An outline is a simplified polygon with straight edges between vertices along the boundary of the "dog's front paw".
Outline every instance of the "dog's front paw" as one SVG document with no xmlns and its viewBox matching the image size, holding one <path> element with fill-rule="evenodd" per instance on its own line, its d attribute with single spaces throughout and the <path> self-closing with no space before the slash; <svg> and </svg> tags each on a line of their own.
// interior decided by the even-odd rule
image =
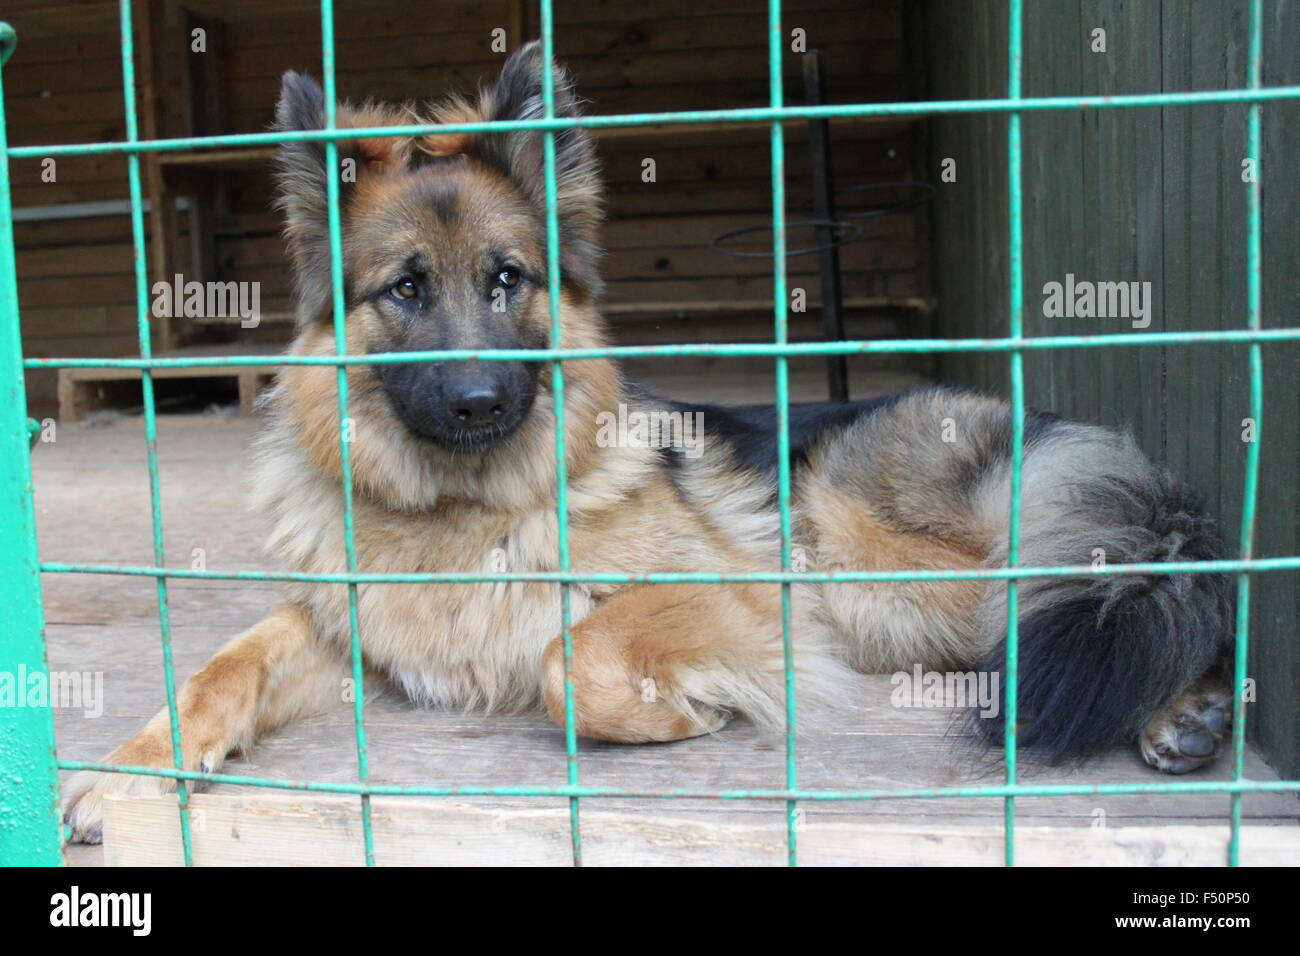
<svg viewBox="0 0 1300 956">
<path fill-rule="evenodd" d="M 174 778 L 141 774 L 83 771 L 73 776 L 63 788 L 63 819 L 71 828 L 71 842 L 102 843 L 103 801 L 105 794 L 122 794 L 134 796 L 156 796 L 174 792 L 178 785 Z M 163 711 L 143 730 L 103 759 L 103 763 L 119 765 L 170 769 L 174 764 L 167 713 Z M 185 742 L 185 769 L 209 772 L 218 769 L 227 750 L 220 744 L 201 745 L 201 741 L 217 739 L 212 734 L 196 739 L 196 735 L 187 734 Z"/>
<path fill-rule="evenodd" d="M 1229 688 L 1202 682 L 1177 698 L 1157 713 L 1139 737 L 1139 749 L 1147 763 L 1164 772 L 1182 774 L 1212 762 L 1230 738 L 1232 697 Z"/>
<path fill-rule="evenodd" d="M 106 794 L 129 794 L 135 796 L 156 796 L 176 791 L 176 781 L 170 778 L 135 774 L 83 771 L 74 775 L 63 789 L 63 820 L 71 829 L 70 841 L 97 845 L 103 841 L 103 801 Z"/>
</svg>

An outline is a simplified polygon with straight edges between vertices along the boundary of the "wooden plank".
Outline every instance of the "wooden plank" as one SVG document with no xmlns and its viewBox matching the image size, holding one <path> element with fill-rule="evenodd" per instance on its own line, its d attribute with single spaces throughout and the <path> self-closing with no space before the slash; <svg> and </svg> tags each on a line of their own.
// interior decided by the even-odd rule
<svg viewBox="0 0 1300 956">
<path fill-rule="evenodd" d="M 650 87 L 640 86 L 593 88 L 579 87 L 589 100 L 587 111 L 591 116 L 629 113 L 674 112 L 701 109 L 759 108 L 770 105 L 770 95 L 756 74 L 747 78 L 721 74 L 668 86 Z M 449 89 L 472 89 L 480 79 L 492 77 L 500 65 L 486 63 L 482 70 L 451 72 L 435 82 L 420 76 L 395 77 L 378 73 L 372 76 L 340 75 L 340 97 L 354 100 L 369 97 L 400 102 L 411 97 L 416 90 L 432 88 L 439 93 Z M 249 81 L 231 103 L 230 132 L 263 132 L 273 116 L 274 105 L 278 97 L 278 83 L 268 78 L 258 82 Z M 901 76 L 888 75 L 851 78 L 838 85 L 839 95 L 846 102 L 875 102 L 902 101 L 906 86 Z M 797 105 L 798 97 L 787 96 L 788 105 Z M 791 75 L 792 89 L 798 77 Z"/>
<path fill-rule="evenodd" d="M 1197 234 L 1194 256 L 1202 321 L 1211 329 L 1241 328 L 1245 323 L 1245 196 L 1239 173 L 1246 140 L 1246 111 L 1214 106 L 1197 118 L 1190 161 L 1198 177 L 1201 201 L 1208 201 L 1206 231 Z M 1235 556 L 1240 534 L 1246 444 L 1242 440 L 1242 422 L 1248 411 L 1247 349 L 1218 347 L 1196 357 L 1195 381 L 1214 382 L 1200 397 L 1196 411 L 1206 412 L 1198 421 L 1188 422 L 1189 438 L 1201 459 L 1196 472 L 1208 480 L 1204 491 L 1220 519 L 1228 547 Z M 1245 84 L 1246 24 L 1238 7 L 1193 4 L 1194 30 L 1193 60 L 1205 88 L 1230 88 Z"/>
<path fill-rule="evenodd" d="M 718 255 L 719 267 L 697 266 L 687 271 L 696 273 L 683 275 L 668 267 L 655 269 L 649 259 L 642 260 L 641 267 L 607 273 L 604 303 L 622 306 L 639 306 L 646 302 L 652 311 L 662 311 L 678 301 L 694 302 L 734 297 L 737 301 L 769 300 L 774 290 L 770 273 L 759 264 L 733 265 L 730 260 Z M 872 250 L 866 250 L 867 262 L 845 267 L 843 288 L 847 297 L 906 298 L 916 295 L 914 268 L 915 260 L 889 263 L 870 260 Z M 282 269 L 225 270 L 222 278 L 227 281 L 260 281 L 264 301 L 287 298 L 290 288 L 289 275 Z M 812 290 L 816 288 L 816 272 L 805 266 L 789 269 L 792 285 Z M 70 294 L 56 289 L 58 301 L 42 303 L 51 307 L 69 305 Z M 900 275 L 908 280 L 904 286 L 887 285 L 887 280 Z M 225 322 L 211 321 L 205 324 L 232 324 Z"/>
<path fill-rule="evenodd" d="M 581 24 L 607 25 L 652 23 L 659 18 L 697 19 L 724 16 L 744 16 L 753 24 L 754 10 L 750 0 L 661 0 L 652 10 L 611 0 L 599 0 L 582 4 L 566 4 L 555 10 L 557 36 Z M 901 21 L 897 0 L 794 0 L 782 7 L 795 15 L 833 11 L 857 11 L 873 30 L 901 32 Z M 340 36 L 402 36 L 404 18 L 391 16 L 394 10 L 411 15 L 411 5 L 394 0 L 374 0 L 356 15 L 339 19 Z M 481 25 L 485 6 L 501 25 L 508 22 L 508 11 L 503 3 L 471 4 L 440 1 L 430 7 L 445 30 L 462 30 Z M 319 9 L 309 0 L 282 0 L 274 6 L 274 16 L 286 34 L 312 42 L 319 39 Z M 260 0 L 190 0 L 189 5 L 196 9 L 217 12 L 231 21 L 267 20 L 268 6 Z M 249 40 L 264 46 L 279 42 L 278 34 L 260 31 Z M 753 27 L 755 33 L 762 35 L 760 24 Z"/>
<path fill-rule="evenodd" d="M 556 55 L 578 79 L 581 90 L 601 91 L 633 84 L 667 87 L 688 83 L 702 69 L 717 79 L 762 76 L 766 69 L 766 37 L 753 30 L 741 34 L 749 41 L 738 47 L 733 43 L 693 43 L 682 47 L 614 53 L 599 46 L 585 46 L 579 38 L 558 35 Z M 341 93 L 350 98 L 357 95 L 354 90 L 378 84 L 404 85 L 409 89 L 423 82 L 427 91 L 459 86 L 476 75 L 489 76 L 500 68 L 504 56 L 491 48 L 492 38 L 486 21 L 478 30 L 451 38 L 421 41 L 413 36 L 396 45 L 391 38 L 371 37 L 340 45 L 339 60 L 347 69 L 339 74 Z M 836 34 L 834 23 L 810 27 L 809 45 L 817 44 L 843 81 L 871 83 L 873 77 L 887 78 L 901 73 L 903 51 L 897 38 L 879 38 L 860 30 L 860 22 L 845 18 L 856 27 Z M 243 109 L 256 104 L 251 98 L 277 78 L 276 65 L 299 60 L 303 47 L 299 43 L 271 50 L 245 50 L 242 62 L 234 62 L 232 103 Z M 735 35 L 738 26 L 755 21 L 744 17 L 718 28 Z M 794 96 L 800 89 L 796 74 L 788 74 L 789 92 Z M 700 61 L 702 57 L 715 62 L 704 68 Z M 706 41 L 712 38 L 706 33 L 698 36 Z M 788 73 L 791 62 L 783 64 Z"/>
<path fill-rule="evenodd" d="M 19 281 L 19 300 L 22 309 L 37 308 L 73 307 L 87 303 L 99 305 L 135 304 L 135 286 L 128 277 L 118 275 L 102 276 L 90 275 L 77 278 L 73 281 L 70 275 Z"/>
<path fill-rule="evenodd" d="M 37 248 L 19 248 L 15 255 L 19 274 L 24 281 L 39 278 L 98 275 L 128 275 L 133 273 L 133 252 L 131 244 L 123 242 Z"/>
<path fill-rule="evenodd" d="M 81 308 L 25 308 L 21 314 L 25 354 L 38 356 L 41 343 L 80 338 L 83 344 L 75 350 L 81 356 L 100 339 L 120 335 L 130 335 L 137 351 L 139 342 L 135 338 L 136 310 L 134 304 L 125 303 L 112 306 L 92 306 Z"/>
<path fill-rule="evenodd" d="M 1191 255 L 1193 238 L 1192 169 L 1187 155 L 1196 110 L 1168 109 L 1160 112 L 1166 158 L 1163 164 L 1163 283 L 1164 319 L 1178 329 L 1199 328 L 1198 307 L 1192 296 L 1192 280 L 1195 267 Z M 1191 369 L 1196 350 L 1172 348 L 1166 350 L 1164 459 L 1176 473 L 1193 476 L 1194 461 L 1202 455 L 1190 446 L 1189 416 L 1193 413 L 1194 394 L 1208 384 L 1194 380 Z M 1170 89 L 1192 89 L 1191 34 L 1194 26 L 1186 0 L 1162 6 L 1161 41 L 1161 75 L 1164 86 Z"/>
<path fill-rule="evenodd" d="M 107 89 L 121 84 L 121 69 L 120 54 L 113 56 L 113 44 L 105 37 L 101 49 L 94 50 L 83 47 L 84 56 L 77 61 L 76 69 L 69 69 L 66 63 L 48 57 L 24 56 L 16 52 L 13 62 L 16 68 L 5 80 L 5 97 L 33 96 L 57 90 L 63 94 Z M 24 49 L 29 45 L 30 38 L 23 36 L 20 41 Z"/>
<path fill-rule="evenodd" d="M 755 230 L 750 235 L 737 237 L 727 243 L 727 250 L 744 251 L 771 249 L 771 216 L 756 212 L 709 215 L 664 215 L 626 219 L 607 225 L 602 237 L 604 246 L 613 257 L 628 253 L 670 253 L 675 250 L 708 251 L 707 262 L 711 265 L 731 263 L 748 266 L 758 260 L 736 260 L 720 251 L 708 250 L 709 242 L 726 233 L 744 229 Z M 840 247 L 846 258 L 855 250 L 873 247 L 873 242 L 910 246 L 905 258 L 915 258 L 913 216 L 909 211 L 863 220 L 860 225 L 861 237 Z M 229 248 L 222 257 L 222 266 L 238 268 L 285 262 L 283 238 L 276 236 L 265 236 L 226 244 Z M 789 227 L 790 249 L 797 249 L 815 241 L 808 227 L 797 225 L 798 220 Z M 791 267 L 810 265 L 815 272 L 815 256 L 791 256 Z M 882 261 L 898 261 L 904 255 L 875 252 L 873 257 Z M 770 272 L 771 265 L 759 263 Z"/>
<path fill-rule="evenodd" d="M 131 234 L 130 219 L 125 216 L 106 216 L 85 219 L 39 220 L 15 222 L 14 227 L 16 248 L 23 249 L 39 247 L 75 245 L 96 242 L 130 242 Z"/>
<path fill-rule="evenodd" d="M 133 6 L 134 23 L 137 51 L 141 134 L 143 139 L 156 139 L 162 135 L 159 117 L 161 110 L 163 81 L 161 75 L 164 59 L 161 48 L 165 27 L 164 9 L 161 0 L 145 0 Z M 168 276 L 172 274 L 172 251 L 176 221 L 174 198 L 166 190 L 157 155 L 150 153 L 143 157 L 146 196 L 150 204 L 148 234 L 149 262 L 154 276 Z M 155 316 L 150 328 L 154 347 L 165 351 L 174 347 L 176 330 L 171 315 Z"/>
<path fill-rule="evenodd" d="M 12 160 L 12 183 L 15 188 L 49 187 L 61 184 L 67 186 L 80 186 L 95 182 L 107 182 L 116 181 L 124 186 L 126 179 L 127 162 L 123 155 L 91 155 L 58 157 L 56 169 L 56 181 L 52 183 L 43 182 L 42 178 L 45 168 L 39 160 L 27 159 Z M 51 202 L 45 199 L 41 204 Z M 16 206 L 23 205 L 15 201 Z"/>
<path fill-rule="evenodd" d="M 606 315 L 621 315 L 666 312 L 708 315 L 724 312 L 770 312 L 773 303 L 767 299 L 750 299 L 746 300 L 705 300 L 693 301 L 612 303 L 602 306 L 601 312 Z M 845 309 L 893 309 L 898 308 L 926 312 L 935 306 L 932 300 L 916 296 L 895 298 L 879 296 L 872 297 L 862 296 L 844 299 L 842 304 Z M 807 303 L 810 310 L 815 310 L 821 305 L 818 299 L 810 298 Z"/>
<path fill-rule="evenodd" d="M 539 804 L 495 806 L 448 800 L 374 797 L 372 801 L 376 863 L 386 866 L 562 866 L 571 865 L 568 810 L 547 799 Z M 363 866 L 359 803 L 355 798 L 312 795 L 198 796 L 190 801 L 194 862 L 198 866 Z M 588 800 L 582 816 L 584 866 L 779 866 L 785 863 L 785 833 L 779 805 L 745 820 L 729 811 L 674 813 L 661 805 L 633 813 L 603 809 L 600 801 Z M 800 863 L 809 866 L 939 865 L 1002 866 L 1004 834 L 998 826 L 911 826 L 853 821 L 817 805 L 800 819 Z M 1030 866 L 1225 866 L 1228 834 L 1226 826 L 1131 827 L 1021 827 L 1017 828 L 1017 863 Z M 105 801 L 105 866 L 175 866 L 183 865 L 176 797 L 108 797 Z M 1244 827 L 1242 833 L 1243 865 L 1294 866 L 1300 859 L 1300 827 Z"/>
<path fill-rule="evenodd" d="M 195 367 L 167 367 L 155 368 L 152 373 L 154 378 L 192 378 L 236 376 L 243 370 L 251 368 L 266 372 L 274 372 L 274 365 L 260 366 L 234 365 L 228 366 L 204 366 Z M 108 367 L 104 368 L 84 367 L 73 367 L 59 370 L 70 381 L 87 383 L 101 381 L 122 381 L 140 378 L 140 370 L 135 368 Z"/>
<path fill-rule="evenodd" d="M 635 60 L 690 51 L 701 55 L 745 50 L 762 69 L 767 40 L 751 13 L 703 18 L 648 18 L 635 24 L 605 23 L 561 26 L 556 33 L 556 55 L 582 76 L 588 64 L 604 70 L 615 64 L 631 67 Z M 513 12 L 505 17 L 481 16 L 476 23 L 443 33 L 435 19 L 405 17 L 378 33 L 339 35 L 336 44 L 337 60 L 345 72 L 387 63 L 395 70 L 436 69 L 469 64 L 482 68 L 503 59 L 491 46 L 490 25 L 509 27 L 517 17 Z M 815 19 L 803 24 L 810 46 L 846 48 L 857 43 L 862 54 L 858 62 L 843 62 L 853 74 L 901 71 L 903 51 L 896 31 L 874 29 L 886 23 L 886 18 L 861 11 L 819 11 Z M 310 49 L 316 39 L 295 28 L 283 33 L 277 28 L 271 45 L 241 44 L 232 51 L 228 64 L 232 76 L 243 78 L 276 76 L 281 64 L 289 62 L 319 71 L 319 50 Z M 535 30 L 525 33 L 517 25 L 508 35 L 509 50 L 536 36 Z M 410 32 L 397 37 L 386 35 L 402 24 L 410 24 Z M 304 62 L 304 53 L 310 50 L 311 60 Z M 604 58 L 606 66 L 594 62 Z"/>
<path fill-rule="evenodd" d="M 220 168 L 229 167 L 248 167 L 259 168 L 272 159 L 278 151 L 278 147 L 250 147 L 222 150 L 208 150 L 163 154 L 159 159 L 164 166 L 179 166 Z"/>
<path fill-rule="evenodd" d="M 59 34 L 44 34 L 36 26 L 36 17 L 30 16 L 6 15 L 19 34 L 20 46 L 9 65 L 24 69 L 31 63 L 65 64 L 71 62 L 110 60 L 116 62 L 118 70 L 117 79 L 120 84 L 120 36 L 116 23 L 117 13 L 113 10 L 113 24 L 82 32 L 65 29 Z"/>
<path fill-rule="evenodd" d="M 108 399 L 97 387 L 100 383 L 137 380 L 141 378 L 141 370 L 132 368 L 73 368 L 59 368 L 58 378 L 59 420 L 65 424 L 72 424 L 82 420 L 89 412 L 108 407 Z M 247 415 L 254 411 L 254 400 L 259 387 L 275 375 L 276 366 L 240 366 L 165 367 L 153 369 L 153 379 L 192 379 L 235 378 L 238 385 L 241 407 Z"/>
<path fill-rule="evenodd" d="M 1025 155 L 1025 270 L 1026 334 L 1031 335 L 1073 334 L 1082 330 L 1071 320 L 1044 316 L 1042 287 L 1048 281 L 1063 281 L 1067 273 L 1077 272 L 1075 237 L 1082 228 L 1082 211 L 1077 199 L 1082 178 L 1080 117 L 1070 112 L 1056 113 L 1026 114 L 1023 119 L 1023 140 L 1031 144 L 1052 143 L 1053 149 L 1030 148 Z M 1087 31 L 1081 27 L 1077 8 L 1032 5 L 1027 8 L 1026 37 L 1030 37 L 1024 74 L 1026 96 L 1073 95 L 1081 91 L 1079 59 L 1086 54 Z M 1074 390 L 1092 387 L 1087 378 L 1076 373 L 1077 352 L 1027 354 L 1025 358 L 1026 398 L 1031 407 L 1063 408 Z"/>
<path fill-rule="evenodd" d="M 604 127 L 593 129 L 592 133 L 607 151 L 627 150 L 629 142 L 655 142 L 656 156 L 672 169 L 672 157 L 695 157 L 702 146 L 713 145 L 719 146 L 719 158 L 734 164 L 751 157 L 750 167 L 760 168 L 768 152 L 763 129 L 733 123 L 699 123 L 695 124 L 665 124 L 634 127 Z M 865 162 L 881 163 L 880 138 L 897 137 L 902 144 L 906 132 L 915 123 L 885 117 L 837 117 L 830 121 L 837 137 L 836 162 L 859 167 Z M 160 154 L 159 162 L 166 167 L 199 167 L 260 169 L 275 156 L 278 147 L 248 147 Z M 783 122 L 791 145 L 801 142 L 801 128 L 797 120 Z M 790 172 L 806 171 L 806 161 L 798 151 L 791 156 Z M 92 178 L 112 179 L 107 172 L 97 173 Z M 663 144 L 665 134 L 671 134 L 671 144 Z M 716 181 L 718 173 L 711 173 L 706 178 Z M 860 141 L 874 145 L 858 147 Z"/>
<path fill-rule="evenodd" d="M 662 280 L 635 278 L 612 281 L 607 285 L 605 301 L 609 303 L 621 303 L 695 301 L 718 297 L 734 297 L 739 300 L 762 298 L 770 300 L 773 293 L 773 284 L 770 276 L 760 275 L 734 275 Z M 843 288 L 846 297 L 870 297 L 882 295 L 884 272 L 845 271 L 843 278 Z M 811 273 L 792 272 L 792 276 Z"/>
<path fill-rule="evenodd" d="M 118 22 L 117 5 L 99 0 L 73 0 L 57 3 L 39 3 L 30 5 L 20 0 L 11 0 L 7 3 L 6 18 L 21 30 L 19 37 L 48 38 L 52 39 L 81 34 L 106 32 L 115 28 Z"/>
</svg>

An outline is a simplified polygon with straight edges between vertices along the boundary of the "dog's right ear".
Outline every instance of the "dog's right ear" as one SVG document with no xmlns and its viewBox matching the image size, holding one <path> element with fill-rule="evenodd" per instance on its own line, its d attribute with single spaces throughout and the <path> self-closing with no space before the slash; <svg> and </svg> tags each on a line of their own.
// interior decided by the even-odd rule
<svg viewBox="0 0 1300 956">
<path fill-rule="evenodd" d="M 277 131 L 295 131 L 320 128 L 324 125 L 324 93 L 319 83 L 311 76 L 287 70 L 282 76 L 281 92 L 276 111 L 276 121 L 274 127 Z"/>
<path fill-rule="evenodd" d="M 371 138 L 338 140 L 339 169 L 327 171 L 325 141 L 299 141 L 282 144 L 276 162 L 277 206 L 285 216 L 285 234 L 293 264 L 299 319 L 305 323 L 323 312 L 332 298 L 329 260 L 327 174 L 338 176 L 340 215 L 344 220 L 355 184 L 365 177 L 407 168 L 412 156 L 411 138 Z M 289 71 L 283 75 L 281 93 L 276 112 L 275 132 L 294 132 L 325 128 L 325 98 L 321 86 L 310 76 Z M 405 121 L 398 112 L 374 106 L 353 107 L 340 102 L 335 122 L 338 128 L 393 126 Z"/>
</svg>

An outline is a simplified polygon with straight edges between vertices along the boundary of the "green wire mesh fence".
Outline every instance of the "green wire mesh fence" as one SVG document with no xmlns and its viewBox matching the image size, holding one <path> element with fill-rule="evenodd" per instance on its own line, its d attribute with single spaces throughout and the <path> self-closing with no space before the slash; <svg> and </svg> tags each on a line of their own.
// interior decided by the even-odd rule
<svg viewBox="0 0 1300 956">
<path fill-rule="evenodd" d="M 124 152 L 128 160 L 140 358 L 128 359 L 22 359 L 8 166 L 0 162 L 0 378 L 4 392 L 0 424 L 0 599 L 6 628 L 0 639 L 6 662 L 33 672 L 46 671 L 39 574 L 70 573 L 153 577 L 156 585 L 174 769 L 56 760 L 51 708 L 9 708 L 0 742 L 0 864 L 61 863 L 58 771 L 87 769 L 176 779 L 184 860 L 193 863 L 188 786 L 201 781 L 360 796 L 366 864 L 375 864 L 372 795 L 555 797 L 568 798 L 573 862 L 582 863 L 580 800 L 617 797 L 780 801 L 785 804 L 788 863 L 798 863 L 798 802 L 985 797 L 1005 801 L 1005 863 L 1015 865 L 1016 798 L 1085 795 L 1227 793 L 1231 800 L 1228 864 L 1239 863 L 1242 794 L 1300 790 L 1300 780 L 1252 781 L 1244 777 L 1246 663 L 1249 632 L 1250 573 L 1300 570 L 1300 557 L 1253 558 L 1262 410 L 1262 344 L 1300 339 L 1300 328 L 1261 328 L 1261 177 L 1247 184 L 1247 322 L 1244 330 L 1023 337 L 1021 118 L 1022 112 L 1248 103 L 1247 155 L 1259 159 L 1263 103 L 1300 97 L 1300 86 L 1262 88 L 1262 0 L 1250 0 L 1246 89 L 1111 96 L 1021 98 L 1023 0 L 1009 0 L 1008 87 L 1005 99 L 854 104 L 789 108 L 783 104 L 781 2 L 768 0 L 769 107 L 555 118 L 552 0 L 541 0 L 543 119 L 522 121 L 336 129 L 333 0 L 320 2 L 326 128 L 296 133 L 257 133 L 143 141 L 138 138 L 131 2 L 119 0 L 126 140 L 113 142 L 9 148 L 0 110 L 0 154 L 9 159 Z M 162 368 L 269 364 L 264 356 L 152 358 L 140 166 L 143 152 L 311 141 L 324 142 L 328 166 L 337 166 L 338 139 L 489 130 L 541 130 L 544 144 L 551 340 L 549 349 L 346 354 L 338 181 L 327 177 L 336 356 L 282 356 L 270 364 L 336 366 L 347 574 L 314 574 L 165 568 L 152 370 Z M 352 678 L 361 687 L 362 655 L 356 588 L 363 583 L 456 583 L 543 581 L 560 583 L 565 675 L 564 731 L 568 782 L 563 786 L 391 786 L 370 784 L 362 694 L 354 695 L 357 783 L 341 784 L 185 771 L 176 700 L 167 589 L 169 578 L 253 581 L 309 581 L 347 584 Z M 788 341 L 785 252 L 784 119 L 814 118 L 973 113 L 1008 114 L 1009 336 L 993 339 L 848 341 L 791 345 Z M 1068 567 L 1018 567 L 1025 400 L 1023 354 L 1025 350 L 1248 343 L 1251 416 L 1257 424 L 1257 441 L 1248 444 L 1238 560 Z M 969 351 L 1009 352 L 1013 434 L 1009 557 L 1004 569 L 810 573 L 792 572 L 788 359 L 794 355 L 948 353 Z M 772 344 L 685 345 L 564 350 L 561 336 L 555 130 L 566 129 L 703 123 L 770 123 L 774 265 L 774 336 Z M 564 360 L 638 358 L 686 356 L 767 356 L 775 359 L 781 572 L 736 574 L 653 574 L 573 573 L 570 569 L 565 451 Z M 1212 573 L 1237 574 L 1232 773 L 1230 781 L 1032 786 L 1017 782 L 1016 715 L 1018 646 L 1017 582 L 1033 576 Z M 1002 579 L 1008 588 L 1004 784 L 912 789 L 804 790 L 797 785 L 797 709 L 791 643 L 792 583 Z M 570 585 L 582 583 L 683 583 L 771 582 L 781 584 L 786 704 L 786 785 L 771 789 L 644 791 L 580 785 L 574 717 Z M 352 365 L 472 359 L 491 361 L 528 360 L 551 362 L 556 422 L 558 571 L 542 573 L 358 574 L 354 531 L 346 367 Z M 150 567 L 41 563 L 36 548 L 23 377 L 27 368 L 128 367 L 141 372 L 155 563 Z M 0 67 L 17 43 L 13 29 L 0 22 Z"/>
</svg>

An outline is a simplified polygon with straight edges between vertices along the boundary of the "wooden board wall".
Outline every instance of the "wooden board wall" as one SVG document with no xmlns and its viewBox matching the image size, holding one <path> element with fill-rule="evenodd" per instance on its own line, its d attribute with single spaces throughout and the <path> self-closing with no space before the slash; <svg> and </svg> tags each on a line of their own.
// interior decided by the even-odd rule
<svg viewBox="0 0 1300 956">
<path fill-rule="evenodd" d="M 1246 106 L 1200 106 L 1157 109 L 1027 113 L 1023 120 L 1026 335 L 1140 332 L 1126 319 L 1047 318 L 1043 313 L 1043 285 L 1072 273 L 1082 281 L 1151 281 L 1155 304 L 1149 332 L 1240 328 L 1246 326 L 1245 189 L 1240 177 L 1246 142 Z M 1148 453 L 1185 475 L 1206 495 L 1234 555 L 1239 535 L 1246 447 L 1241 422 L 1249 414 L 1247 348 L 1204 346 L 1027 353 L 1027 399 L 1039 408 L 1133 430 Z M 1246 2 L 1083 2 L 1026 5 L 1023 87 L 1026 96 L 1220 89 L 1246 85 Z M 933 209 L 935 279 L 941 335 L 996 336 L 1007 333 L 1007 192 L 1005 116 L 938 117 L 931 125 L 931 166 L 951 157 L 958 162 L 958 182 L 941 185 Z M 1258 683 L 1259 703 L 1248 710 L 1250 732 L 1284 776 L 1300 774 L 1300 643 L 1295 639 L 1300 574 L 1272 573 L 1254 576 L 1250 674 Z M 1266 327 L 1295 326 L 1300 315 L 1300 215 L 1300 104 L 1277 102 L 1263 109 L 1263 322 Z M 1265 402 L 1256 554 L 1269 557 L 1300 554 L 1297 495 L 1300 484 L 1300 343 L 1264 346 Z M 925 5 L 934 98 L 1005 96 L 1006 4 L 932 0 Z M 1265 2 L 1264 85 L 1300 83 L 1300 9 L 1294 4 Z M 1006 356 L 956 355 L 940 364 L 946 377 L 1006 394 L 1008 377 Z M 1090 51 L 1091 30 L 1106 29 L 1107 53 Z"/>
<path fill-rule="evenodd" d="M 770 169 L 765 128 L 706 131 L 686 129 L 601 136 L 601 153 L 610 189 L 609 301 L 619 303 L 765 298 L 771 294 L 770 260 L 732 259 L 706 249 L 712 236 L 770 220 Z M 767 105 L 766 5 L 758 0 L 658 0 L 636 4 L 563 0 L 555 6 L 556 52 L 573 73 L 592 113 Z M 507 28 L 510 49 L 536 34 L 535 4 L 510 2 L 406 4 L 339 0 L 337 7 L 338 88 L 344 98 L 429 99 L 449 89 L 470 90 L 497 72 L 504 57 L 490 49 L 492 28 Z M 116 5 L 109 0 L 14 0 L 4 12 L 20 34 L 18 51 L 4 73 L 10 143 L 22 145 L 122 139 L 124 130 Z M 122 215 L 17 226 L 20 291 L 27 355 L 131 354 L 135 349 L 129 218 Z M 318 4 L 297 0 L 271 5 L 244 0 L 195 0 L 180 7 L 224 23 L 221 92 L 226 132 L 259 131 L 268 126 L 285 68 L 320 73 Z M 833 102 L 903 99 L 908 85 L 904 0 L 790 0 L 785 26 L 805 28 L 809 47 L 823 51 L 829 96 Z M 264 312 L 287 307 L 288 277 L 264 163 L 223 177 L 224 203 L 214 223 L 216 264 L 221 280 L 260 280 Z M 851 297 L 910 297 L 925 294 L 926 216 L 908 212 L 865 221 L 864 240 L 844 248 L 844 293 Z M 910 177 L 918 123 L 837 123 L 833 131 L 836 176 L 841 186 Z M 127 162 L 120 156 L 58 159 L 56 183 L 41 182 L 38 161 L 13 162 L 14 202 L 18 207 L 125 199 Z M 158 39 L 160 135 L 185 134 L 182 59 L 191 55 L 173 3 L 139 0 L 135 6 L 172 25 Z M 809 218 L 809 164 L 804 126 L 791 124 L 787 149 L 788 217 Z M 792 283 L 817 289 L 815 256 L 791 258 Z M 785 62 L 787 101 L 802 102 L 800 58 L 791 52 Z M 52 374 L 32 376 L 31 399 L 37 405 L 53 396 Z M 727 316 L 730 322 L 770 324 L 770 311 Z M 656 159 L 658 182 L 640 181 L 644 158 Z M 792 232 L 791 243 L 810 245 L 808 233 Z"/>
</svg>

